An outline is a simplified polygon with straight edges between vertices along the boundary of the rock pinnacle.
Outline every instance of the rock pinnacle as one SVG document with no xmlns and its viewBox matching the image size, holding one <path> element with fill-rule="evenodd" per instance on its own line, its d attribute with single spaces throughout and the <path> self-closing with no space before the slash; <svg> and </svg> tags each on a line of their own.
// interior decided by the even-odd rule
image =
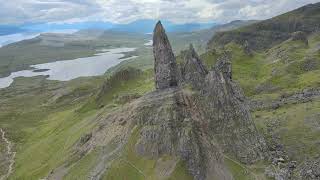
<svg viewBox="0 0 320 180">
<path fill-rule="evenodd" d="M 177 69 L 176 60 L 171 47 L 170 43 L 163 27 L 160 21 L 156 24 L 154 31 L 153 38 L 153 50 L 155 62 L 154 70 L 155 68 L 155 81 L 156 89 L 165 89 L 171 87 L 177 86 L 178 85 L 177 78 Z"/>
</svg>

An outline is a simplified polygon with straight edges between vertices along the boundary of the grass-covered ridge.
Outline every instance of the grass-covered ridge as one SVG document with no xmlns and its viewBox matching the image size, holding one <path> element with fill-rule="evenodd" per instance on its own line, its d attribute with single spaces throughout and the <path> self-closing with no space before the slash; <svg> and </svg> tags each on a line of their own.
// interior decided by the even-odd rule
<svg viewBox="0 0 320 180">
<path fill-rule="evenodd" d="M 256 50 L 265 50 L 270 48 L 290 38 L 292 33 L 299 31 L 309 34 L 319 29 L 320 15 L 320 3 L 316 3 L 314 4 L 310 4 L 292 11 L 273 18 L 266 20 L 247 26 L 234 30 L 225 32 L 217 33 L 210 41 L 208 45 L 209 47 L 222 46 L 232 42 L 242 45 L 246 45 L 250 48 Z"/>
</svg>

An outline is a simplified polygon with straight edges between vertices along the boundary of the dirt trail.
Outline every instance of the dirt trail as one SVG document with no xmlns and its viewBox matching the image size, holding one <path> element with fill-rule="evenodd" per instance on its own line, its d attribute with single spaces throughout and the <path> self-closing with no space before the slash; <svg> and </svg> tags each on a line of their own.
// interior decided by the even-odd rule
<svg viewBox="0 0 320 180">
<path fill-rule="evenodd" d="M 139 173 L 143 176 L 145 177 L 143 178 L 146 178 L 145 174 L 141 171 L 143 170 L 141 170 L 136 166 L 130 162 L 124 159 L 120 159 L 125 162 L 132 167 Z"/>
<path fill-rule="evenodd" d="M 249 173 L 254 176 L 255 180 L 261 180 L 261 178 L 251 170 L 245 166 L 238 162 L 234 160 L 228 156 L 224 154 L 224 157 L 229 160 L 235 163 L 241 167 L 246 170 L 247 173 Z"/>
<path fill-rule="evenodd" d="M 7 173 L 3 176 L 0 177 L 0 180 L 4 180 L 8 178 L 11 174 L 13 171 L 13 166 L 15 162 L 15 158 L 16 152 L 13 152 L 12 149 L 13 146 L 11 142 L 7 139 L 5 135 L 6 135 L 5 131 L 1 128 L 0 127 L 1 139 L 6 143 L 6 147 L 7 151 L 6 153 L 9 158 L 9 165 Z"/>
</svg>

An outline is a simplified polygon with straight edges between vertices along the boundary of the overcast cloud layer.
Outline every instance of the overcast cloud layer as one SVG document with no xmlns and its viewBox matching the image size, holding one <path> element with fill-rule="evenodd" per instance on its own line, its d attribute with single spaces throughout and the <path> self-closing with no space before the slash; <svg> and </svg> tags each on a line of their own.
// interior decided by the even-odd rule
<svg viewBox="0 0 320 180">
<path fill-rule="evenodd" d="M 109 21 L 115 23 L 126 23 L 141 19 L 159 19 L 168 20 L 176 23 L 197 22 L 227 22 L 232 20 L 245 19 L 264 19 L 272 17 L 310 3 L 316 3 L 320 0 L 0 0 L 0 24 L 42 23 L 60 23 L 86 21 Z"/>
</svg>

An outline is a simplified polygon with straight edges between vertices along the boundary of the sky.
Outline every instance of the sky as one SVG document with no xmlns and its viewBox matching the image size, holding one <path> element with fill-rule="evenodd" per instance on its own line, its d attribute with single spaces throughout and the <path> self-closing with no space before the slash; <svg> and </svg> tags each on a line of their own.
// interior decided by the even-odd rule
<svg viewBox="0 0 320 180">
<path fill-rule="evenodd" d="M 165 20 L 180 24 L 197 22 L 200 23 L 210 22 L 223 23 L 235 20 L 247 20 L 251 19 L 258 20 L 266 19 L 286 12 L 307 4 L 319 2 L 319 0 L 0 0 L 0 24 L 8 24 L 45 23 L 68 23 L 92 21 L 103 21 L 115 23 L 128 23 L 136 20 L 145 19 L 158 19 Z"/>
</svg>

